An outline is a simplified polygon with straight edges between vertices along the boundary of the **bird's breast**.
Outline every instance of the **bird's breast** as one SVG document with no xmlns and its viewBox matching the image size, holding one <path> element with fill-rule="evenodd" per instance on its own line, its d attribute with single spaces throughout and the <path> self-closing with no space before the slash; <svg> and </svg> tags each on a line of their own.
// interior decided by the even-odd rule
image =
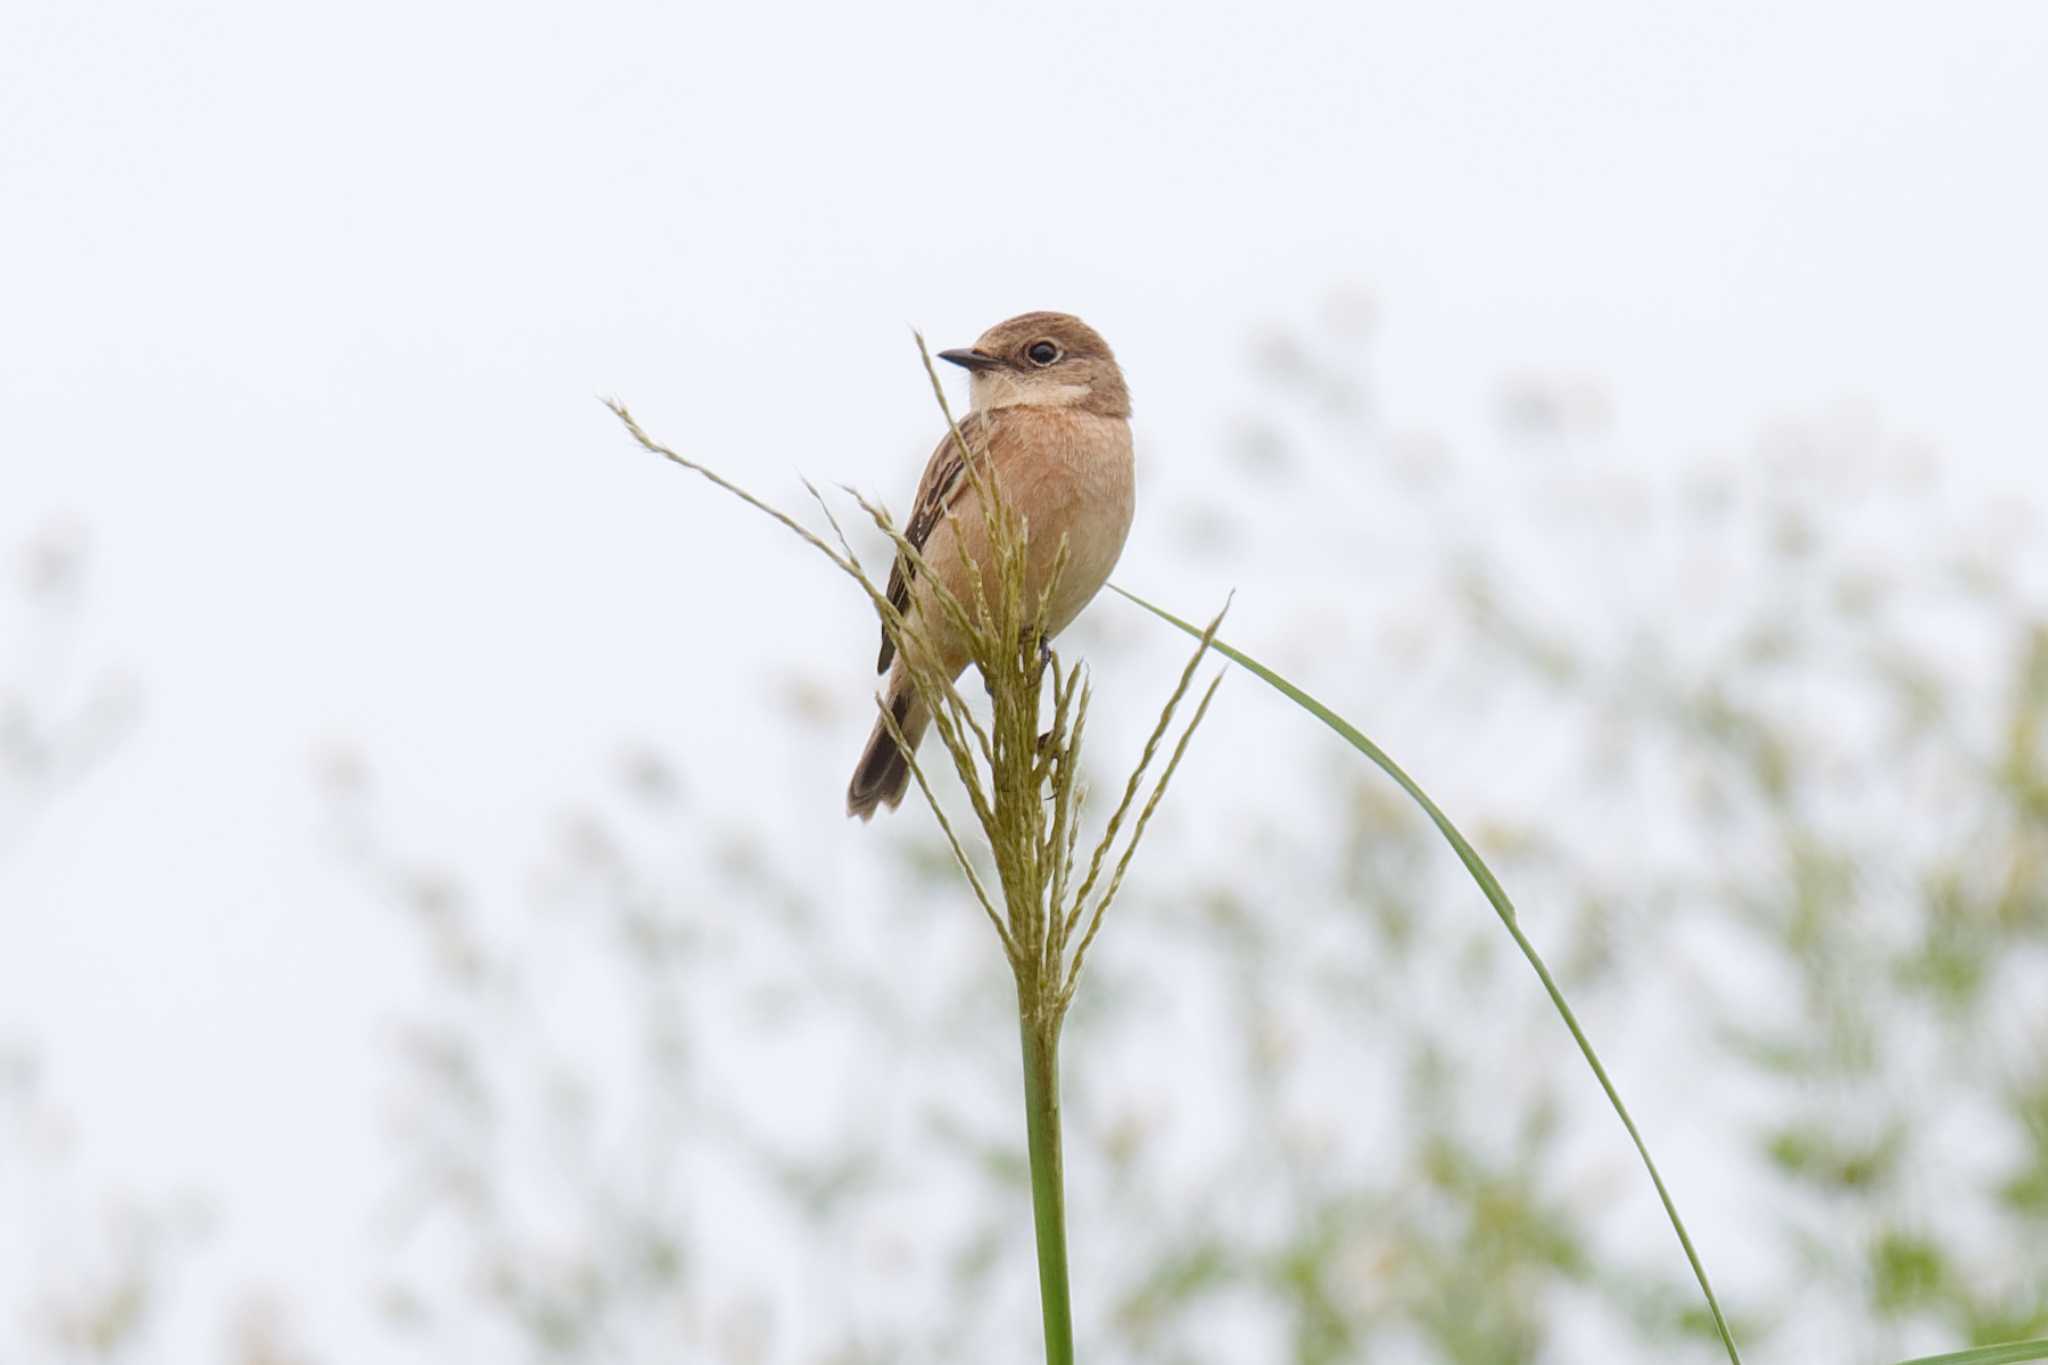
<svg viewBox="0 0 2048 1365">
<path fill-rule="evenodd" d="M 1001 464 L 1005 494 L 1026 517 L 1034 574 L 1048 571 L 1063 538 L 1068 548 L 1068 564 L 1062 573 L 1052 612 L 1054 632 L 1065 626 L 1098 591 L 1118 560 L 1132 521 L 1134 509 L 1134 465 L 1131 435 L 1127 421 L 1069 409 L 1038 412 L 1005 443 L 1012 457 Z M 1012 421 L 1025 413 L 1016 409 Z"/>
</svg>

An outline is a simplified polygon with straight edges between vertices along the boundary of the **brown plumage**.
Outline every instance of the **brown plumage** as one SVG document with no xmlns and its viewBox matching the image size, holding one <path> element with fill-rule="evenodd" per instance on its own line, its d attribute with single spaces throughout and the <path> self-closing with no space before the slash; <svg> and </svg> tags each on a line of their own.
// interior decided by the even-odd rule
<svg viewBox="0 0 2048 1365">
<path fill-rule="evenodd" d="M 1135 509 L 1129 393 L 1111 351 L 1098 334 L 1074 316 L 1039 311 L 991 327 L 970 350 L 943 352 L 941 357 L 971 370 L 972 406 L 960 425 L 970 449 L 987 451 L 1005 498 L 1022 514 L 1028 526 L 1027 583 L 1032 594 L 1041 590 L 1064 534 L 1070 555 L 1049 614 L 1048 638 L 1064 628 L 1099 591 L 1120 554 Z M 940 581 L 964 603 L 974 600 L 967 562 L 988 562 L 983 514 L 950 432 L 941 439 L 923 474 L 904 534 Z M 865 820 L 881 805 L 897 806 L 908 786 L 909 763 L 878 718 L 848 789 L 848 812 Z M 900 555 L 889 580 L 888 596 L 931 640 L 950 676 L 956 677 L 968 664 L 967 649 L 917 581 L 917 574 Z M 890 672 L 885 697 L 913 749 L 930 720 L 885 632 L 877 670 Z"/>
</svg>

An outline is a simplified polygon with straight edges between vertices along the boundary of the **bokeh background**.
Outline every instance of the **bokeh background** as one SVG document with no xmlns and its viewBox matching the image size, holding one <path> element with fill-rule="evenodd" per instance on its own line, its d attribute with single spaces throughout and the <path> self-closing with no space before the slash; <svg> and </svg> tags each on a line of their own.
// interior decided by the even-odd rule
<svg viewBox="0 0 2048 1365">
<path fill-rule="evenodd" d="M 1635 1108 L 1754 1361 L 1876 1360 L 2048 1331 L 2048 567 L 2038 510 L 2047 485 L 2048 11 L 2037 5 L 412 5 L 10 3 L 0 36 L 0 1361 L 1029 1361 L 1038 1342 L 1009 984 L 925 814 L 848 824 L 840 794 L 870 717 L 873 620 L 846 583 L 780 531 L 631 445 L 596 395 L 621 397 L 657 436 L 792 508 L 807 476 L 905 503 L 938 424 L 908 329 L 948 346 L 1034 307 L 1081 312 L 1119 348 L 1139 409 L 1141 511 L 1118 580 L 1191 616 L 1236 593 L 1226 634 L 1346 712 L 1408 765 L 1492 857 Z M 1069 1195 L 1081 1337 L 1091 1359 L 1161 1362 L 1713 1360 L 1682 1258 L 1612 1115 L 1475 889 L 1391 786 L 1245 675 L 1228 676 L 1101 945 L 1068 1033 Z M 1132 759 L 1184 643 L 1112 598 L 1067 638 L 1092 663 L 1101 786 Z"/>
</svg>

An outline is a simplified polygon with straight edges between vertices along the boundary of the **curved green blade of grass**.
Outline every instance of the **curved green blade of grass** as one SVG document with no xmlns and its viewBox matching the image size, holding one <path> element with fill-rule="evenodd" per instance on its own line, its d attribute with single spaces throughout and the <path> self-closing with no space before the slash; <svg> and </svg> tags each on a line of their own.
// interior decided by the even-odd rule
<svg viewBox="0 0 2048 1365">
<path fill-rule="evenodd" d="M 2048 1337 L 1915 1358 L 1898 1365 L 2010 1365 L 2014 1362 L 2048 1360 Z"/>
<path fill-rule="evenodd" d="M 1427 815 L 1459 857 L 1530 964 L 1624 1126 L 1656 1190 L 1704 1296 L 1720 1338 L 1733 1365 L 1740 1365 L 1740 1355 L 1704 1268 L 1676 1206 L 1637 1127 L 1596 1052 L 1536 948 L 1521 930 L 1512 902 L 1479 855 L 1430 797 L 1380 748 L 1336 713 L 1279 675 L 1217 638 L 1210 647 L 1264 681 L 1329 727 L 1391 777 Z M 1199 639 L 1202 630 L 1113 583 L 1111 587 L 1128 600 Z M 2035 1358 L 2028 1356 L 1984 1358 L 2018 1360 Z"/>
<path fill-rule="evenodd" d="M 1343 718 L 1289 681 L 1218 638 L 1209 647 L 1253 674 L 1329 727 L 1391 777 L 1429 817 L 1475 880 L 1538 977 L 1628 1133 L 1650 1177 L 1704 1295 L 1721 1340 L 1732 1362 L 1740 1365 L 1740 1356 L 1695 1247 L 1640 1133 L 1599 1058 L 1537 950 L 1520 929 L 1512 903 L 1484 861 L 1430 797 L 1386 753 Z M 1903 1361 L 1897 1365 L 2003 1365 L 2048 1359 L 2048 1337 L 1975 1348 Z M 1203 630 L 1113 583 L 1108 586 L 1128 600 L 1198 639 Z"/>
</svg>

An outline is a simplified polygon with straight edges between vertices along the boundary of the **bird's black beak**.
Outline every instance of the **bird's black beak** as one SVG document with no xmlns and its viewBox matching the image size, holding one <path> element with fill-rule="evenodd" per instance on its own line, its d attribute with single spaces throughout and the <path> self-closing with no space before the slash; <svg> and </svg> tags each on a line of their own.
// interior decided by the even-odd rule
<svg viewBox="0 0 2048 1365">
<path fill-rule="evenodd" d="M 993 368 L 1001 363 L 998 359 L 975 349 L 955 349 L 939 352 L 939 358 L 968 370 L 978 372 Z"/>
</svg>

